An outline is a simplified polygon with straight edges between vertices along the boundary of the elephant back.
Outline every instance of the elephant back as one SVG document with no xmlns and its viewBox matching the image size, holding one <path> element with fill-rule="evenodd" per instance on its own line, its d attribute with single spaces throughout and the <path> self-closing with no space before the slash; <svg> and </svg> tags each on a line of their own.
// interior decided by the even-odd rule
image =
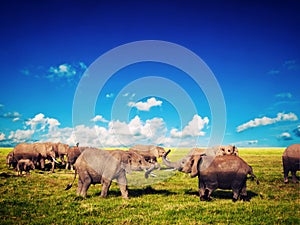
<svg viewBox="0 0 300 225">
<path fill-rule="evenodd" d="M 283 154 L 283 157 L 294 158 L 299 158 L 300 160 L 300 144 L 294 144 L 289 146 L 285 149 L 285 150 Z"/>
</svg>

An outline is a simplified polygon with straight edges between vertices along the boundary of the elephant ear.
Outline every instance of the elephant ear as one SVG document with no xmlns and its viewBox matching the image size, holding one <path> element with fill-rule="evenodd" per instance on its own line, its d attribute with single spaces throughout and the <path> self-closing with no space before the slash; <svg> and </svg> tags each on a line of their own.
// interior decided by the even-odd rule
<svg viewBox="0 0 300 225">
<path fill-rule="evenodd" d="M 192 162 L 191 175 L 192 178 L 197 176 L 199 173 L 200 172 L 198 168 L 198 165 L 202 156 L 200 155 L 193 155 L 191 159 Z"/>
<path fill-rule="evenodd" d="M 131 167 L 132 163 L 132 154 L 130 152 L 126 152 L 125 154 L 125 151 L 123 155 L 122 153 L 121 160 L 121 166 L 127 173 L 131 173 L 132 171 Z"/>
</svg>

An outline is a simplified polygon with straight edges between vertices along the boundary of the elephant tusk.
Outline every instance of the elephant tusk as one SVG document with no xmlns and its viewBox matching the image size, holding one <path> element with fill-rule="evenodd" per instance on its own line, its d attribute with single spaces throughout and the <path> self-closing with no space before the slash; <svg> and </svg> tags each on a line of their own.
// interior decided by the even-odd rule
<svg viewBox="0 0 300 225">
<path fill-rule="evenodd" d="M 153 177 L 157 177 L 157 175 L 152 172 L 149 174 Z"/>
<path fill-rule="evenodd" d="M 53 158 L 55 157 L 51 157 L 53 161 L 59 164 L 59 162 L 55 160 L 57 159 Z"/>
</svg>

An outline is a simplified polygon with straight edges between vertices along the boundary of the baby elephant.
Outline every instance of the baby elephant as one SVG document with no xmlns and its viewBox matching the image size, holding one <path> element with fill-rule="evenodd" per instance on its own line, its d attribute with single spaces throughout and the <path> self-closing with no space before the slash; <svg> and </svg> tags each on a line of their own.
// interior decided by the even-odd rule
<svg viewBox="0 0 300 225">
<path fill-rule="evenodd" d="M 33 162 L 29 159 L 20 159 L 17 164 L 17 171 L 19 176 L 22 176 L 22 172 L 25 171 L 27 175 L 28 174 L 30 170 L 34 170 L 35 168 L 35 166 Z"/>
</svg>

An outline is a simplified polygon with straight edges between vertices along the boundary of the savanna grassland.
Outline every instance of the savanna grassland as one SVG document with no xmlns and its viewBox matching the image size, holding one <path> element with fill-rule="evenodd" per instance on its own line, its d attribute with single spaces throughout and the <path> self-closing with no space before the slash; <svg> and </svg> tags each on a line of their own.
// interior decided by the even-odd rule
<svg viewBox="0 0 300 225">
<path fill-rule="evenodd" d="M 209 202 L 200 202 L 197 190 L 197 178 L 190 178 L 188 174 L 163 169 L 159 171 L 154 171 L 157 177 L 150 177 L 145 183 L 141 172 L 140 182 L 133 182 L 137 185 L 129 186 L 129 200 L 122 199 L 118 186 L 113 182 L 106 200 L 100 197 L 101 184 L 89 187 L 87 199 L 78 198 L 75 194 L 77 183 L 68 191 L 64 190 L 67 184 L 73 180 L 73 171 L 66 171 L 62 168 L 56 169 L 54 173 L 38 170 L 32 171 L 31 175 L 18 177 L 13 169 L 8 169 L 5 163 L 5 158 L 10 149 L 0 148 L 0 224 L 7 224 L 300 224 L 300 184 L 283 184 L 283 178 L 281 156 L 284 150 L 283 148 L 265 148 L 239 149 L 240 156 L 253 168 L 254 172 L 260 181 L 259 185 L 249 180 L 247 182 L 247 188 L 248 194 L 251 198 L 250 202 L 239 201 L 234 203 L 231 199 L 232 191 L 216 190 L 213 194 L 213 200 Z M 169 159 L 173 161 L 185 155 L 188 149 L 175 149 L 169 155 Z M 127 175 L 130 184 L 131 183 L 132 175 Z"/>
</svg>

